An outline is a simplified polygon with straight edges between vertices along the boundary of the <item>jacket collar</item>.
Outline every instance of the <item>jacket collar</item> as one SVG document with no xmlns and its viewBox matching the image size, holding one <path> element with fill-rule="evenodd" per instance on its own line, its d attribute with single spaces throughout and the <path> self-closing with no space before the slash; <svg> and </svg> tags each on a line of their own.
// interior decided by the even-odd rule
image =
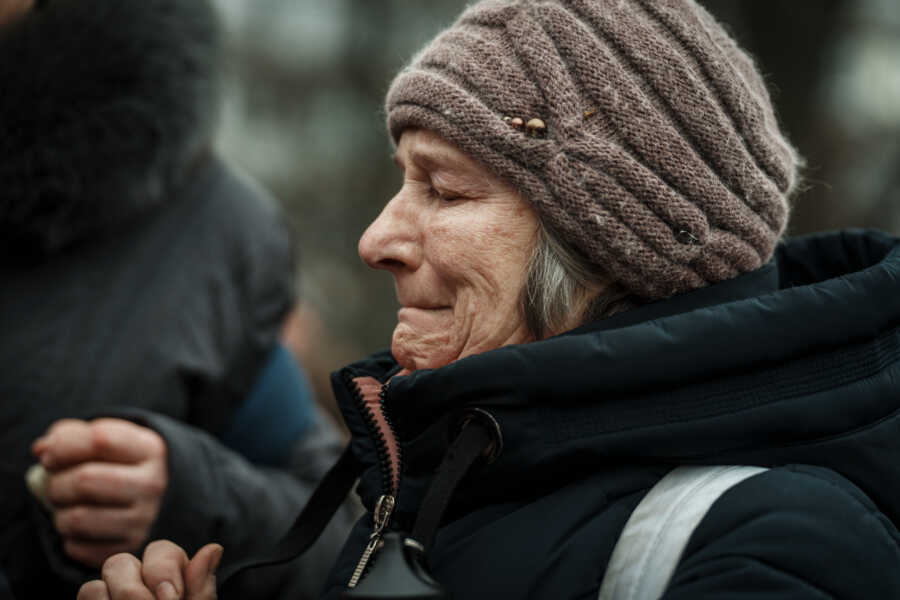
<svg viewBox="0 0 900 600">
<path fill-rule="evenodd" d="M 900 481 L 900 466 L 869 451 L 873 443 L 892 456 L 900 450 L 900 406 L 895 389 L 871 390 L 850 400 L 833 390 L 880 374 L 900 350 L 900 304 L 893 302 L 900 282 L 900 244 L 896 239 L 874 233 L 850 232 L 794 240 L 779 250 L 777 263 L 736 281 L 643 308 L 640 319 L 594 324 L 555 338 L 520 346 L 511 346 L 468 358 L 439 369 L 392 378 L 385 392 L 385 405 L 405 449 L 406 488 L 401 488 L 400 509 L 413 510 L 423 482 L 436 465 L 468 406 L 488 410 L 500 424 L 505 449 L 474 486 L 460 491 L 460 497 L 501 499 L 524 487 L 532 492 L 557 486 L 561 477 L 578 478 L 604 467 L 619 468 L 625 465 L 742 462 L 767 465 L 803 462 L 833 468 L 859 482 L 868 482 L 894 518 L 900 517 L 900 502 L 877 494 L 883 481 Z M 345 374 L 368 374 L 385 379 L 397 367 L 387 352 L 344 369 Z M 338 392 L 358 453 L 371 457 L 364 427 Z M 376 495 L 377 483 L 363 477 L 362 495 Z"/>
<path fill-rule="evenodd" d="M 703 308 L 742 300 L 777 290 L 779 285 L 779 275 L 777 265 L 773 260 L 758 269 L 723 282 L 674 296 L 667 299 L 640 306 L 608 318 L 592 322 L 568 332 L 562 335 L 578 335 L 605 331 L 622 328 Z"/>
</svg>

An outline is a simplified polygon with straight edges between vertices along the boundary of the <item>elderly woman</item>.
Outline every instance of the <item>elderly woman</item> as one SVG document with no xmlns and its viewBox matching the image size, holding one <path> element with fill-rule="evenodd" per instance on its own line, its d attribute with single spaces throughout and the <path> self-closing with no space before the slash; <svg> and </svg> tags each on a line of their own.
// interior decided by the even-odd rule
<svg viewBox="0 0 900 600">
<path fill-rule="evenodd" d="M 358 243 L 363 261 L 394 276 L 400 308 L 390 350 L 337 372 L 333 386 L 354 440 L 337 468 L 361 474 L 358 492 L 369 513 L 357 524 L 331 574 L 325 597 L 579 598 L 900 597 L 900 302 L 900 241 L 878 233 L 846 232 L 781 242 L 799 158 L 778 129 L 767 92 L 752 62 L 706 12 L 692 0 L 486 0 L 471 7 L 401 72 L 388 93 L 386 113 L 404 183 Z M 161 597 L 213 598 L 216 545 L 205 546 L 191 561 L 180 548 L 158 541 L 139 560 L 123 555 L 107 562 L 103 580 L 84 586 L 80 599 L 133 597 L 119 592 L 131 585 Z"/>
</svg>

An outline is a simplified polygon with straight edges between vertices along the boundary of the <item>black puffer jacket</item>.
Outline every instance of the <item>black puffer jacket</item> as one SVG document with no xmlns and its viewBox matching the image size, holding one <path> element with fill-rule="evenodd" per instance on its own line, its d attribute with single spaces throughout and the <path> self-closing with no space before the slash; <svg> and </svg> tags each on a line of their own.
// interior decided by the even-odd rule
<svg viewBox="0 0 900 600">
<path fill-rule="evenodd" d="M 348 367 L 334 379 L 356 456 L 368 466 L 358 490 L 369 511 L 390 485 L 390 470 L 376 466 L 385 447 L 371 432 L 359 400 L 383 394 L 381 405 L 401 446 L 401 472 L 391 527 L 409 531 L 430 480 L 465 406 L 490 412 L 502 430 L 502 451 L 494 463 L 479 466 L 457 487 L 429 558 L 433 574 L 455 598 L 596 598 L 611 551 L 631 511 L 656 481 L 676 464 L 747 464 L 773 467 L 733 487 L 715 503 L 693 534 L 664 598 L 900 598 L 900 293 L 900 240 L 876 233 L 846 232 L 792 240 L 780 248 L 775 262 L 737 279 L 627 312 L 545 341 L 499 349 L 434 370 L 394 378 L 384 388 L 372 381 L 386 381 L 397 366 L 387 353 Z M 336 598 L 350 579 L 373 526 L 368 515 L 356 527 L 330 578 L 327 598 Z"/>
<path fill-rule="evenodd" d="M 27 493 L 22 475 L 33 461 L 29 446 L 56 418 L 101 415 L 127 416 L 158 430 L 168 443 L 170 483 L 150 539 L 171 538 L 191 552 L 209 540 L 224 543 L 226 561 L 268 546 L 286 529 L 337 452 L 328 425 L 281 451 L 278 466 L 254 465 L 222 444 L 215 435 L 241 427 L 230 422 L 276 343 L 280 323 L 293 302 L 291 241 L 275 203 L 258 188 L 232 172 L 210 154 L 220 53 L 215 18 L 207 2 L 196 0 L 53 0 L 40 10 L 0 30 L 0 418 L 2 469 L 0 500 L 0 597 L 4 572 L 18 598 L 71 598 L 88 573 L 63 557 L 49 520 Z M 312 597 L 344 538 L 338 523 L 315 554 L 301 563 L 251 582 L 244 593 Z"/>
</svg>

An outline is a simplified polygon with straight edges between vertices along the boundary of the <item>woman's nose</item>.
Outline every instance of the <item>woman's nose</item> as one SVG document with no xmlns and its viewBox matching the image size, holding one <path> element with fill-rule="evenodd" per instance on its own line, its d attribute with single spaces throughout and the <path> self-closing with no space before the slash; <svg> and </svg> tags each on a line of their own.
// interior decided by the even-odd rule
<svg viewBox="0 0 900 600">
<path fill-rule="evenodd" d="M 359 241 L 358 252 L 363 261 L 374 269 L 397 270 L 415 268 L 419 259 L 420 253 L 415 221 L 415 213 L 402 190 L 390 200 L 379 215 L 364 232 Z"/>
</svg>

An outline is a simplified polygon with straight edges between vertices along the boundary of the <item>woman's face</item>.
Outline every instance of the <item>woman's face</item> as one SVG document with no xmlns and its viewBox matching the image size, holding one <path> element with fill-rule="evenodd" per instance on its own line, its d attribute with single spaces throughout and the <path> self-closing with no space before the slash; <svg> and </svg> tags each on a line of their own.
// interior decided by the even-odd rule
<svg viewBox="0 0 900 600">
<path fill-rule="evenodd" d="M 396 161 L 403 173 L 403 186 L 364 233 L 359 242 L 359 254 L 369 266 L 390 271 L 394 277 L 400 309 L 392 341 L 392 352 L 400 364 L 408 370 L 439 367 L 466 356 L 530 340 L 519 301 L 539 225 L 534 211 L 511 186 L 432 132 L 421 130 L 404 131 L 397 148 Z"/>
</svg>

